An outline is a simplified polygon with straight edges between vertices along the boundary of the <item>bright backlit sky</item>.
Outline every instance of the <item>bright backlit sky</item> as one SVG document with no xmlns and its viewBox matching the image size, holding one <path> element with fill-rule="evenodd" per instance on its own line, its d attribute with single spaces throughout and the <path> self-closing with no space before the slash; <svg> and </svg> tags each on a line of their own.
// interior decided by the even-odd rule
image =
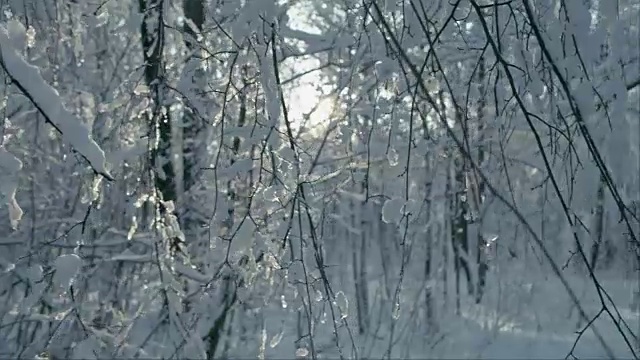
<svg viewBox="0 0 640 360">
<path fill-rule="evenodd" d="M 287 93 L 287 103 L 289 116 L 292 122 L 299 124 L 303 124 L 305 114 L 310 115 L 306 125 L 307 128 L 327 123 L 334 106 L 334 98 L 323 96 L 322 92 L 318 89 L 321 82 L 320 71 L 314 71 L 300 77 Z M 293 29 L 315 34 L 319 34 L 319 30 L 314 27 L 309 21 L 309 16 L 304 16 L 308 10 L 298 6 L 294 6 L 289 11 L 289 26 Z M 298 57 L 285 63 L 289 68 L 287 72 L 298 74 L 317 68 L 320 64 L 318 60 L 308 57 L 304 58 Z"/>
</svg>

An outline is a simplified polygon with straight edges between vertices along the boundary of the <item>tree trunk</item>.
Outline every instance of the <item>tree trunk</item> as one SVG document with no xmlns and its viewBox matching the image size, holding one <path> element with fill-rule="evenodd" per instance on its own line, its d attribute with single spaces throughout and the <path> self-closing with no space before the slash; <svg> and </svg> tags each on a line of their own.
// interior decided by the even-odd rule
<svg viewBox="0 0 640 360">
<path fill-rule="evenodd" d="M 452 224 L 451 219 L 450 206 L 451 196 L 450 167 L 450 162 L 447 166 L 445 192 L 445 209 L 448 213 L 445 214 L 444 227 L 441 232 L 442 238 L 441 236 L 442 265 L 441 267 L 442 271 L 443 293 L 443 302 L 445 309 L 448 302 L 448 283 L 449 249 L 449 241 Z M 440 103 L 442 107 L 442 112 L 445 113 L 446 107 L 442 90 L 440 90 L 438 94 Z M 451 151 L 447 149 L 447 154 L 451 156 Z"/>
<path fill-rule="evenodd" d="M 145 80 L 153 99 L 153 112 L 149 120 L 150 138 L 157 141 L 157 145 L 151 149 L 151 163 L 153 168 L 155 187 L 163 201 L 176 201 L 175 173 L 172 161 L 171 150 L 172 125 L 170 120 L 163 109 L 164 93 L 162 86 L 163 67 L 162 60 L 164 41 L 163 10 L 161 0 L 139 0 L 139 9 L 143 16 L 140 30 L 143 50 Z"/>
<path fill-rule="evenodd" d="M 199 37 L 203 27 L 205 18 L 204 11 L 204 0 L 183 0 L 183 10 L 186 20 L 183 29 L 183 35 L 186 47 L 191 52 L 191 56 L 187 60 L 184 76 L 191 77 L 190 82 L 192 86 L 197 87 L 197 78 L 204 75 L 200 66 L 199 45 L 198 37 Z M 182 129 L 183 142 L 182 146 L 183 176 L 183 189 L 186 193 L 192 187 L 195 182 L 195 176 L 194 172 L 198 156 L 197 156 L 199 144 L 198 139 L 202 131 L 203 127 L 201 120 L 197 118 L 195 110 L 185 106 Z"/>
<path fill-rule="evenodd" d="M 366 242 L 367 231 L 371 226 L 367 220 L 368 216 L 367 200 L 356 202 L 361 207 L 358 209 L 352 209 L 352 225 L 354 229 L 359 225 L 361 233 L 358 238 L 359 242 L 353 242 L 353 267 L 357 309 L 358 319 L 358 329 L 360 334 L 364 334 L 368 330 L 369 324 L 368 318 L 369 314 L 368 289 L 367 284 Z M 362 190 L 366 189 L 366 185 L 364 181 L 362 184 Z M 352 200 L 352 206 L 356 205 L 355 200 Z M 357 224 L 357 217 L 359 217 L 359 224 Z"/>
<path fill-rule="evenodd" d="M 485 195 L 485 185 L 478 175 L 474 170 L 475 192 L 476 213 L 478 214 L 478 223 L 476 257 L 477 275 L 477 281 L 475 299 L 476 305 L 481 302 L 486 282 L 486 274 L 488 270 L 486 251 L 486 242 L 482 233 L 483 221 L 481 214 L 483 210 Z M 484 83 L 486 75 L 485 62 L 484 56 L 480 61 L 478 72 L 479 94 L 477 126 L 477 131 L 478 165 L 482 167 L 486 160 L 484 131 L 485 125 L 485 118 L 486 98 L 484 93 L 485 89 Z"/>
<path fill-rule="evenodd" d="M 457 289 L 459 286 L 459 271 L 462 270 L 467 281 L 467 290 L 470 295 L 474 293 L 473 281 L 469 261 L 469 252 L 468 229 L 467 219 L 469 215 L 468 202 L 468 194 L 466 182 L 465 161 L 461 158 L 460 154 L 456 154 L 454 161 L 452 195 L 452 235 L 451 233 L 455 262 Z M 458 298 L 457 303 L 460 303 Z"/>
<path fill-rule="evenodd" d="M 431 192 L 432 186 L 431 182 L 426 183 L 425 200 L 427 202 L 427 206 L 425 223 L 428 227 L 426 240 L 425 273 L 425 280 L 426 284 L 425 295 L 426 323 L 428 332 L 431 333 L 435 325 L 433 302 L 433 275 L 432 262 L 433 242 L 435 235 L 434 227 L 431 223 Z M 428 177 L 431 170 L 429 164 L 429 159 L 425 157 L 426 171 Z"/>
</svg>

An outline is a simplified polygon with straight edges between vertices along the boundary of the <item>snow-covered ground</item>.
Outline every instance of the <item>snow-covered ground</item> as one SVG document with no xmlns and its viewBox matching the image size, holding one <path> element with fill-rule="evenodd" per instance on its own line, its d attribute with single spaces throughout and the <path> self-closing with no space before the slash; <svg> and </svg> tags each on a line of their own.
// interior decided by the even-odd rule
<svg viewBox="0 0 640 360">
<path fill-rule="evenodd" d="M 592 323 L 592 327 L 579 336 L 579 332 L 585 328 L 586 321 L 579 322 L 577 310 L 573 307 L 559 280 L 550 277 L 533 283 L 523 283 L 518 280 L 489 283 L 483 304 L 477 305 L 463 300 L 461 315 L 455 315 L 453 305 L 449 306 L 450 314 L 440 316 L 437 332 L 429 332 L 419 319 L 416 326 L 408 325 L 407 317 L 399 316 L 390 358 L 485 359 L 559 359 L 573 356 L 580 359 L 606 359 L 610 357 L 592 330 L 597 331 L 616 358 L 625 359 L 634 357 L 607 312 L 603 313 Z M 288 314 L 265 313 L 266 345 L 266 358 L 291 358 L 296 351 L 295 316 Z M 637 285 L 636 281 L 614 278 L 603 273 L 601 283 L 615 304 L 615 308 L 608 301 L 607 306 L 617 318 L 618 314 L 631 331 L 637 335 L 640 324 L 636 300 L 633 295 Z M 376 359 L 388 357 L 390 324 L 377 324 L 378 316 L 372 316 L 371 320 L 377 329 L 374 336 L 358 336 L 354 318 L 349 321 L 358 358 Z M 576 275 L 566 276 L 590 319 L 600 312 L 601 307 L 593 284 Z M 318 351 L 318 358 L 336 358 L 340 356 L 331 327 L 331 314 L 327 315 L 318 327 L 318 333 L 314 338 L 314 346 Z M 342 355 L 347 358 L 355 356 L 350 335 L 340 327 Z M 632 333 L 625 330 L 625 334 L 633 347 L 638 345 Z M 258 349 L 245 348 L 248 357 Z M 417 313 L 408 315 L 414 318 L 425 315 Z"/>
</svg>

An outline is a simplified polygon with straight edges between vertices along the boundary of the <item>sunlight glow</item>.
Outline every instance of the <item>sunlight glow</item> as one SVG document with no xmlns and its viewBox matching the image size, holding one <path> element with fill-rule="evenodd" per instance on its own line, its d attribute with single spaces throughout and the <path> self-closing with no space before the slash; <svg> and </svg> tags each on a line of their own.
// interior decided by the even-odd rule
<svg viewBox="0 0 640 360">
<path fill-rule="evenodd" d="M 304 127 L 307 129 L 321 128 L 329 122 L 329 118 L 336 104 L 336 99 L 333 97 L 326 97 L 320 71 L 312 71 L 319 67 L 320 63 L 317 59 L 310 57 L 298 57 L 285 64 L 289 67 L 285 70 L 293 76 L 304 73 L 293 82 L 285 92 L 287 96 L 288 113 L 293 126 L 298 129 Z M 319 29 L 311 23 L 308 16 L 304 16 L 309 10 L 299 6 L 294 6 L 289 10 L 290 14 L 290 25 L 292 29 L 306 32 L 310 34 L 315 34 L 319 33 Z"/>
</svg>

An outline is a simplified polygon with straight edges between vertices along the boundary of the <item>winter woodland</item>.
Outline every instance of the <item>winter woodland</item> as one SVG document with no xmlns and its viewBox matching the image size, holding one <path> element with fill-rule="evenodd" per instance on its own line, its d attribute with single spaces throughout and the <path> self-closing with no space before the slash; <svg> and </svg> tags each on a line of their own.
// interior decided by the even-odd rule
<svg viewBox="0 0 640 360">
<path fill-rule="evenodd" d="M 608 358 L 640 358 L 640 2 L 628 0 L 0 0 L 0 358 L 61 359 L 191 359 Z"/>
</svg>

